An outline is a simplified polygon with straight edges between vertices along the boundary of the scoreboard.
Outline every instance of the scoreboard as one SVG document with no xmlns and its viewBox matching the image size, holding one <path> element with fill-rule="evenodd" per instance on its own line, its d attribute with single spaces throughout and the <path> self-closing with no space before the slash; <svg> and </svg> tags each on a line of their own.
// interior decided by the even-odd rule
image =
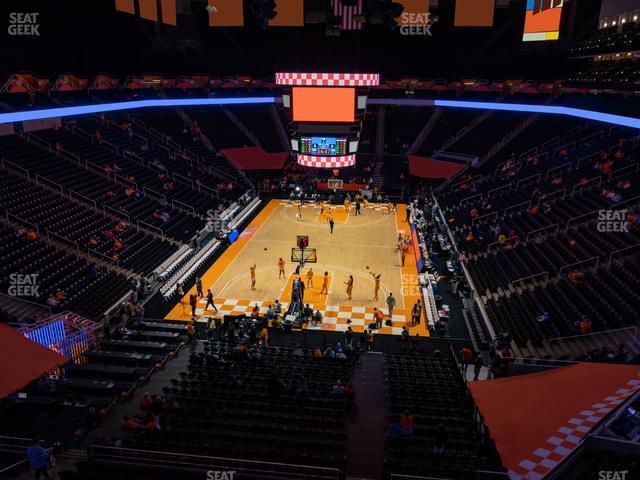
<svg viewBox="0 0 640 480">
<path fill-rule="evenodd" d="M 325 137 L 314 137 L 302 137 L 300 141 L 300 154 L 327 156 L 346 155 L 348 153 L 347 148 L 347 138 Z"/>
<path fill-rule="evenodd" d="M 379 74 L 341 73 L 276 73 L 276 84 L 283 86 L 282 103 L 286 111 L 290 112 L 291 122 L 289 126 L 292 153 L 296 155 L 298 164 L 311 167 L 336 169 L 355 165 L 363 118 L 365 112 L 368 87 L 379 85 Z"/>
</svg>

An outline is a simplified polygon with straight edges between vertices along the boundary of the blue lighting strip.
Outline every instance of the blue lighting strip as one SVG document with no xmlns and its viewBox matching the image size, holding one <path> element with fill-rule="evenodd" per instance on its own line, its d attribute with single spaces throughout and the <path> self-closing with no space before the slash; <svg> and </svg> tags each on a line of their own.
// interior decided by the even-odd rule
<svg viewBox="0 0 640 480">
<path fill-rule="evenodd" d="M 632 117 L 611 114 L 575 108 L 559 106 L 503 103 L 463 101 L 445 100 L 435 100 L 433 104 L 437 107 L 454 107 L 475 109 L 523 112 L 549 114 L 559 114 L 623 126 L 640 129 L 640 119 Z"/>
<path fill-rule="evenodd" d="M 134 101 L 34 110 L 0 114 L 0 124 L 69 116 L 151 107 L 201 106 L 222 105 L 268 104 L 277 102 L 275 97 L 240 97 L 238 98 L 160 99 Z M 429 100 L 424 103 L 438 107 L 448 107 L 522 112 L 565 115 L 633 128 L 640 129 L 640 118 L 631 117 L 569 107 L 544 105 L 446 100 Z M 383 104 L 414 104 L 417 100 L 397 99 L 373 99 L 370 103 Z"/>
<path fill-rule="evenodd" d="M 83 115 L 95 113 L 151 107 L 201 106 L 220 105 L 270 104 L 276 102 L 275 97 L 240 97 L 238 98 L 210 98 L 188 99 L 160 99 L 120 102 L 80 106 L 33 110 L 0 114 L 0 124 L 69 116 L 76 115 Z"/>
</svg>

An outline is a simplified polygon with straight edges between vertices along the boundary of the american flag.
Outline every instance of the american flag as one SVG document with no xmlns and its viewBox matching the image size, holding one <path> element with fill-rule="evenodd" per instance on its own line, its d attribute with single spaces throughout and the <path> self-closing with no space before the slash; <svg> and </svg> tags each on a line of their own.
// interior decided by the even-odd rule
<svg viewBox="0 0 640 480">
<path fill-rule="evenodd" d="M 359 30 L 363 28 L 363 24 L 356 21 L 354 17 L 363 13 L 363 6 L 364 0 L 357 0 L 356 6 L 345 6 L 342 4 L 342 0 L 332 0 L 333 10 L 334 15 L 341 17 L 341 30 Z"/>
</svg>

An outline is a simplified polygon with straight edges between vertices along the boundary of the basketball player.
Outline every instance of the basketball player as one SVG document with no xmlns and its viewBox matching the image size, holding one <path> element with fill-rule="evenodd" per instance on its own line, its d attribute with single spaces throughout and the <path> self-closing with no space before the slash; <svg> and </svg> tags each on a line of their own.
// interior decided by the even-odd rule
<svg viewBox="0 0 640 480">
<path fill-rule="evenodd" d="M 313 270 L 310 268 L 306 275 L 307 287 L 309 287 L 313 288 L 313 279 L 314 273 L 313 275 Z"/>
<path fill-rule="evenodd" d="M 297 206 L 296 220 L 299 221 L 302 219 L 302 213 L 301 206 L 299 203 Z"/>
<path fill-rule="evenodd" d="M 320 215 L 321 217 L 324 213 L 325 205 L 324 207 L 324 202 L 322 201 L 319 202 L 320 211 Z"/>
<path fill-rule="evenodd" d="M 378 296 L 380 285 L 381 274 L 375 274 L 371 271 L 370 273 L 374 279 L 375 283 L 374 292 L 374 299 L 372 299 L 376 301 L 378 300 Z"/>
<path fill-rule="evenodd" d="M 256 265 L 255 263 L 250 267 L 251 281 L 251 290 L 253 291 L 257 289 L 255 287 L 256 283 Z"/>
<path fill-rule="evenodd" d="M 349 279 L 347 282 L 344 282 L 346 286 L 347 284 L 346 292 L 350 301 L 352 298 L 352 292 L 354 280 L 352 274 L 351 276 L 350 274 Z"/>
<path fill-rule="evenodd" d="M 329 219 L 330 233 L 333 234 L 334 227 L 335 223 L 333 217 L 330 216 Z"/>
<path fill-rule="evenodd" d="M 329 277 L 328 276 L 328 272 L 325 271 L 323 277 L 323 283 L 322 288 L 320 294 L 323 294 L 328 295 L 328 281 Z"/>
<path fill-rule="evenodd" d="M 347 214 L 351 213 L 350 212 L 350 200 L 347 198 L 345 198 L 344 203 L 344 209 Z"/>
<path fill-rule="evenodd" d="M 286 277 L 284 267 L 285 267 L 285 263 L 282 257 L 280 257 L 277 264 L 278 265 L 279 273 L 279 279 L 283 277 Z"/>
</svg>

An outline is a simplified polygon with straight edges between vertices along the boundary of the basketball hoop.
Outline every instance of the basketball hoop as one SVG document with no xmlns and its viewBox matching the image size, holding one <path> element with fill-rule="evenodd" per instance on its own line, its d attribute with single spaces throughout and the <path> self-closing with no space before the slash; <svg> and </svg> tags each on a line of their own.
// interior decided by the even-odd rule
<svg viewBox="0 0 640 480">
<path fill-rule="evenodd" d="M 338 190 L 342 189 L 344 183 L 342 179 L 328 179 L 327 184 L 328 188 L 334 192 L 334 193 Z"/>
</svg>

